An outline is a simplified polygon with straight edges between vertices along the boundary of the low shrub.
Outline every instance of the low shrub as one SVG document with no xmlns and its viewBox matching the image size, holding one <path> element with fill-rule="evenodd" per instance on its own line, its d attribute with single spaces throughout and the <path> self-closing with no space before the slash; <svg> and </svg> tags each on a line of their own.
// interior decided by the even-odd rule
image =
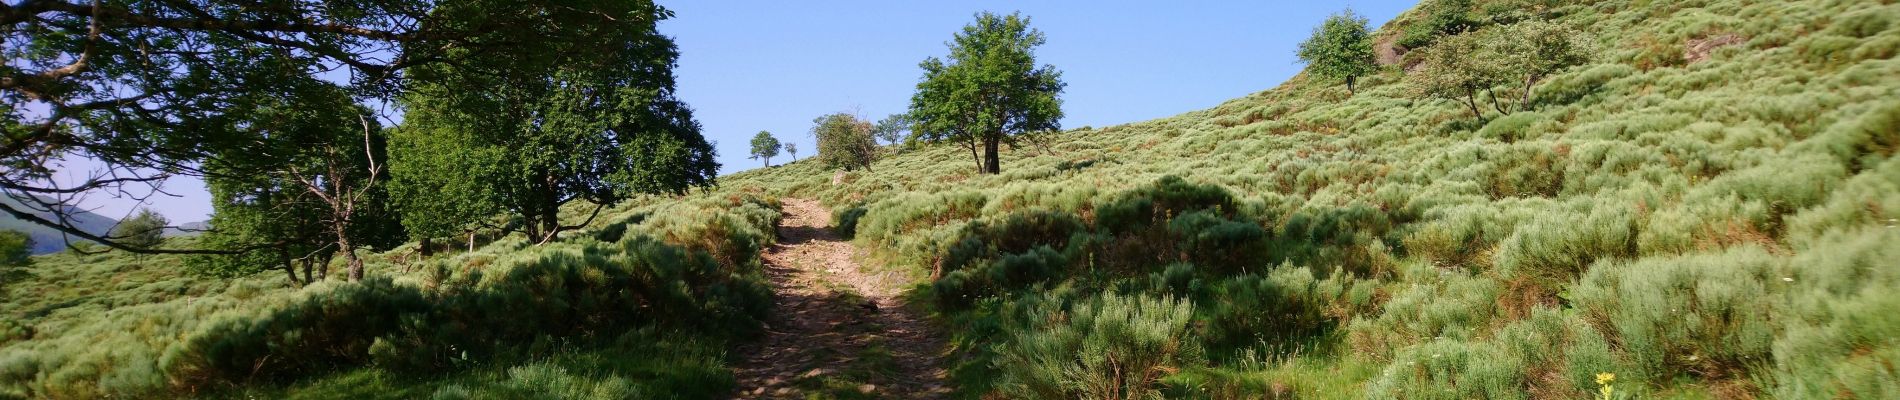
<svg viewBox="0 0 1900 400">
<path fill-rule="evenodd" d="M 1723 252 L 1670 257 L 1653 257 L 1630 261 L 1607 261 L 1592 267 L 1583 280 L 1569 291 L 1572 303 L 1590 322 L 1607 330 L 1603 333 L 1619 345 L 1631 362 L 1630 376 L 1646 382 L 1667 382 L 1681 375 L 1711 380 L 1746 378 L 1749 368 L 1770 362 L 1770 349 L 1778 326 L 1771 319 L 1779 308 L 1775 302 L 1787 292 L 1784 278 L 1790 275 L 1779 260 L 1757 246 L 1742 246 Z"/>
<path fill-rule="evenodd" d="M 1189 328 L 1195 308 L 1191 301 L 1107 294 L 1075 304 L 1066 309 L 1050 304 L 1036 311 L 1043 321 L 1026 330 L 1014 333 L 1001 343 L 995 366 L 1001 375 L 997 387 L 1004 396 L 1016 398 L 1041 398 L 1146 399 L 1160 396 L 1162 380 L 1182 370 L 1201 364 L 1201 351 Z"/>
</svg>

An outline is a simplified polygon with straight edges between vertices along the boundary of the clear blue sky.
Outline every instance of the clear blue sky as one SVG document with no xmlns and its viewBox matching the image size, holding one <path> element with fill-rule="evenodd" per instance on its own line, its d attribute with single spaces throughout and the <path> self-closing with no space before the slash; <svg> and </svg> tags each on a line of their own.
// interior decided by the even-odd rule
<svg viewBox="0 0 1900 400">
<path fill-rule="evenodd" d="M 1022 12 L 1049 38 L 1037 56 L 1065 73 L 1064 127 L 1103 126 L 1153 119 L 1204 108 L 1271 87 L 1300 71 L 1293 50 L 1325 16 L 1349 6 L 1378 26 L 1413 5 L 1416 1 L 1194 1 L 1172 2 L 1100 1 L 849 1 L 825 2 L 660 0 L 677 15 L 659 28 L 675 38 L 682 54 L 677 71 L 679 96 L 693 107 L 708 139 L 716 142 L 723 174 L 761 166 L 747 156 L 750 136 L 768 129 L 783 141 L 799 144 L 801 159 L 816 152 L 808 132 L 813 118 L 832 112 L 853 112 L 872 119 L 903 111 L 922 71 L 916 65 L 927 57 L 947 54 L 944 44 L 980 11 Z M 201 181 L 175 178 L 165 189 L 181 197 L 154 197 L 152 206 L 178 223 L 207 219 L 211 209 Z M 118 218 L 134 206 L 134 201 L 97 197 L 85 202 L 103 214 Z M 82 169 L 90 163 L 69 163 Z M 790 159 L 782 154 L 774 164 Z"/>
</svg>

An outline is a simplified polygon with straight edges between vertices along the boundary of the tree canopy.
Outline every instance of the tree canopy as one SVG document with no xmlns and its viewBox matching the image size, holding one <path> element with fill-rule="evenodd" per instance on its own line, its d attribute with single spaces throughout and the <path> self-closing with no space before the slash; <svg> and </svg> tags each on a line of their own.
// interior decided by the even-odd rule
<svg viewBox="0 0 1900 400">
<path fill-rule="evenodd" d="M 751 147 L 750 152 L 751 158 L 763 160 L 766 166 L 770 166 L 770 158 L 778 155 L 781 148 L 781 142 L 768 131 L 759 131 L 752 139 L 750 143 Z"/>
<path fill-rule="evenodd" d="M 869 170 L 876 157 L 876 143 L 872 136 L 872 124 L 848 113 L 833 113 L 816 118 L 811 133 L 817 138 L 819 162 L 826 167 L 848 170 L 863 169 Z"/>
<path fill-rule="evenodd" d="M 1306 72 L 1322 79 L 1345 81 L 1349 92 L 1353 92 L 1356 78 L 1376 72 L 1377 67 L 1367 20 L 1349 9 L 1330 16 L 1320 26 L 1315 27 L 1311 37 L 1299 45 L 1298 58 L 1308 65 Z"/>
<path fill-rule="evenodd" d="M 671 39 L 657 32 L 657 22 L 672 14 L 649 2 L 629 2 L 595 7 L 606 23 L 565 27 L 549 34 L 570 37 L 573 42 L 532 57 L 507 57 L 491 63 L 445 63 L 416 68 L 412 92 L 402 99 L 407 113 L 404 128 L 397 131 L 394 170 L 403 206 L 434 201 L 439 205 L 404 210 L 404 219 L 433 234 L 478 223 L 483 211 L 498 209 L 519 217 L 517 225 L 536 241 L 547 241 L 561 231 L 578 227 L 560 222 L 560 207 L 577 200 L 593 204 L 594 212 L 638 193 L 682 193 L 692 187 L 711 185 L 718 167 L 711 146 L 702 136 L 690 109 L 675 97 L 673 68 L 679 54 Z M 471 191 L 439 199 L 427 190 L 432 187 L 453 187 Z M 434 162 L 436 157 L 465 157 L 459 162 Z M 468 54 L 479 59 L 492 57 L 486 54 Z"/>
<path fill-rule="evenodd" d="M 1431 46 L 1420 50 L 1422 62 L 1417 70 L 1407 74 L 1406 79 L 1413 94 L 1420 97 L 1450 99 L 1463 103 L 1473 116 L 1481 120 L 1485 118 L 1479 102 L 1486 99 L 1498 114 L 1509 114 L 1514 108 L 1510 100 L 1496 92 L 1501 88 L 1515 91 L 1518 105 L 1527 101 L 1531 88 L 1543 78 L 1566 68 L 1588 62 L 1588 53 L 1595 47 L 1589 35 L 1562 24 L 1539 20 L 1530 20 L 1436 39 Z"/>
<path fill-rule="evenodd" d="M 213 0 L 77 3 L 55 0 L 13 2 L 0 11 L 0 58 L 0 112 L 10 119 L 0 127 L 0 191 L 23 206 L 0 204 L 0 212 L 121 250 L 161 253 L 230 252 L 223 250 L 141 248 L 83 230 L 70 217 L 79 198 L 96 191 L 140 199 L 153 195 L 162 181 L 177 175 L 209 177 L 217 173 L 253 174 L 259 171 L 209 171 L 206 162 L 225 155 L 257 152 L 253 139 L 260 135 L 249 116 L 280 101 L 296 105 L 315 100 L 301 86 L 317 77 L 359 99 L 392 99 L 414 83 L 440 80 L 410 73 L 420 66 L 460 65 L 493 70 L 538 69 L 547 54 L 614 54 L 613 49 L 652 40 L 629 41 L 612 33 L 633 29 L 667 14 L 649 2 L 574 0 L 477 0 L 446 2 L 415 0 L 344 2 L 301 1 L 260 3 Z M 43 161 L 65 157 L 98 160 L 103 166 L 74 183 L 48 179 L 56 172 Z"/>
<path fill-rule="evenodd" d="M 131 217 L 121 221 L 113 230 L 112 236 L 118 238 L 125 243 L 142 248 L 155 248 L 164 241 L 163 232 L 170 223 L 169 219 L 148 208 L 140 210 Z"/>
<path fill-rule="evenodd" d="M 1053 65 L 1036 65 L 1034 50 L 1046 41 L 1045 34 L 1029 26 L 1029 18 L 1014 13 L 1007 16 L 984 12 L 976 15 L 976 21 L 957 33 L 950 44 L 947 60 L 931 57 L 919 64 L 925 73 L 912 98 L 909 114 L 917 135 L 923 139 L 956 141 L 968 148 L 982 173 L 1000 173 L 999 148 L 1019 135 L 1041 131 L 1059 130 L 1062 114 L 1060 95 L 1065 85 Z"/>
</svg>

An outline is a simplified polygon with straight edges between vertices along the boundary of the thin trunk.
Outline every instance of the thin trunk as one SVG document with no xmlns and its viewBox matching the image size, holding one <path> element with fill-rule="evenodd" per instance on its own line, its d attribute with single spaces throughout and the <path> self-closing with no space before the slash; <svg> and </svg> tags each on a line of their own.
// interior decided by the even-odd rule
<svg viewBox="0 0 1900 400">
<path fill-rule="evenodd" d="M 999 150 L 1001 138 L 999 133 L 985 139 L 984 143 L 986 159 L 985 160 L 984 173 L 991 174 L 1000 174 L 1000 169 Z"/>
<path fill-rule="evenodd" d="M 431 240 L 429 237 L 420 238 L 418 250 L 422 257 L 429 257 L 433 255 L 433 250 Z"/>
<path fill-rule="evenodd" d="M 1499 97 L 1493 90 L 1487 89 L 1487 94 L 1490 99 L 1490 102 L 1494 109 L 1502 115 L 1510 113 L 1500 104 Z"/>
<path fill-rule="evenodd" d="M 290 256 L 289 252 L 287 248 L 279 247 L 278 252 L 279 260 L 290 282 L 294 285 L 302 286 L 304 282 L 300 282 L 296 273 L 294 263 Z"/>
<path fill-rule="evenodd" d="M 1356 76 L 1347 76 L 1345 79 L 1347 87 L 1348 87 L 1349 95 L 1355 95 L 1356 93 L 1355 86 Z"/>
<path fill-rule="evenodd" d="M 1485 120 L 1481 113 L 1481 112 L 1475 101 L 1475 97 L 1474 90 L 1468 89 L 1466 91 L 1466 103 L 1469 109 L 1475 117 L 1481 122 Z"/>
<path fill-rule="evenodd" d="M 966 147 L 969 149 L 973 159 L 980 174 L 984 169 L 984 165 L 982 157 L 978 152 L 977 138 L 971 137 Z"/>
<path fill-rule="evenodd" d="M 473 230 L 469 230 L 468 233 L 467 248 L 467 252 L 472 253 L 475 248 L 476 236 L 476 232 Z"/>
<path fill-rule="evenodd" d="M 1529 96 L 1531 95 L 1531 89 L 1538 79 L 1538 75 L 1530 75 L 1526 80 L 1520 98 L 1520 105 L 1527 105 Z"/>
</svg>

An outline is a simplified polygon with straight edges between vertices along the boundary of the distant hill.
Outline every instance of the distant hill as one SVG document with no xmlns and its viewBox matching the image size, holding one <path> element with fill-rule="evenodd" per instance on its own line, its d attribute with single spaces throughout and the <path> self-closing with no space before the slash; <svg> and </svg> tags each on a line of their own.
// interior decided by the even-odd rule
<svg viewBox="0 0 1900 400">
<path fill-rule="evenodd" d="M 195 236 L 210 228 L 209 220 L 181 223 L 174 227 L 169 227 L 165 229 L 162 235 L 166 237 L 178 237 Z"/>
<path fill-rule="evenodd" d="M 67 240 L 61 232 L 55 229 L 15 218 L 0 212 L 0 230 L 11 230 L 25 232 L 32 238 L 35 244 L 32 249 L 33 254 L 45 254 L 57 252 L 65 249 Z M 80 211 L 71 215 L 83 231 L 95 234 L 106 234 L 118 223 L 116 219 L 85 211 Z M 9 196 L 0 196 L 0 201 L 17 209 L 24 206 Z M 73 241 L 85 241 L 74 236 Z M 41 213 L 40 216 L 50 218 L 47 214 Z"/>
</svg>

